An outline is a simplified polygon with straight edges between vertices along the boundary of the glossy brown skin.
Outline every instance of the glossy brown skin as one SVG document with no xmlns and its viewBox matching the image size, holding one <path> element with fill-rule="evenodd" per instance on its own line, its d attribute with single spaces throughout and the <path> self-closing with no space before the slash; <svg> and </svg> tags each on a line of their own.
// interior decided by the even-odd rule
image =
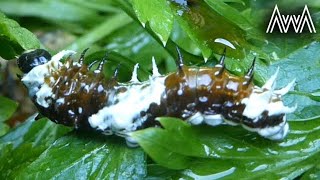
<svg viewBox="0 0 320 180">
<path fill-rule="evenodd" d="M 188 67 L 184 66 L 181 70 L 175 73 L 168 75 L 165 82 L 166 90 L 162 98 L 162 103 L 159 107 L 166 108 L 165 116 L 182 118 L 183 119 L 188 119 L 197 112 L 201 112 L 202 115 L 215 115 L 219 114 L 223 116 L 223 118 L 236 124 L 242 124 L 251 128 L 262 128 L 275 126 L 283 122 L 283 118 L 284 114 L 273 116 L 269 116 L 267 111 L 263 112 L 258 121 L 254 121 L 242 115 L 245 108 L 245 105 L 241 103 L 242 99 L 249 97 L 253 90 L 254 86 L 250 78 L 234 76 L 221 67 L 215 67 L 211 68 L 207 67 Z M 179 94 L 179 90 L 184 93 Z"/>
<path fill-rule="evenodd" d="M 54 83 L 50 83 L 50 77 L 45 77 L 45 83 L 49 84 L 49 86 L 53 88 L 53 94 L 55 94 L 55 98 L 50 100 L 53 101 L 48 108 L 43 108 L 45 107 L 39 105 L 35 102 L 35 98 L 32 99 L 39 110 L 39 112 L 43 115 L 55 122 L 61 124 L 68 126 L 72 126 L 78 129 L 86 129 L 91 128 L 88 122 L 88 118 L 93 114 L 97 113 L 99 110 L 105 106 L 108 99 L 111 95 L 110 95 L 113 89 L 110 85 L 111 81 L 109 82 L 106 81 L 102 73 L 95 73 L 89 70 L 87 65 L 82 64 L 81 66 L 70 63 L 70 67 L 63 66 L 56 72 L 52 72 L 52 76 L 50 76 L 54 78 Z M 64 103 L 56 102 L 60 98 L 64 98 Z M 81 111 L 78 109 L 81 108 Z"/>
<path fill-rule="evenodd" d="M 221 114 L 225 119 L 229 119 L 236 123 L 240 123 L 242 119 L 242 113 L 245 107 L 241 102 L 242 99 L 249 96 L 252 90 L 253 86 L 251 82 L 247 85 L 242 85 L 246 80 L 243 78 L 232 75 L 225 70 L 220 73 L 221 67 L 215 67 L 211 68 L 207 67 L 189 67 L 183 66 L 182 70 L 167 76 L 165 83 L 166 89 L 166 100 L 164 97 L 162 102 L 166 104 L 167 111 L 166 116 L 172 116 L 186 119 L 198 112 L 200 112 L 204 115 L 212 115 Z"/>
</svg>

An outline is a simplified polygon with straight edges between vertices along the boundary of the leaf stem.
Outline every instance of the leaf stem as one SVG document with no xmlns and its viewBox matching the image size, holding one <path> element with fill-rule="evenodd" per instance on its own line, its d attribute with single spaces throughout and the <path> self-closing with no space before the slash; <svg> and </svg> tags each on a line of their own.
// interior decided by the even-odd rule
<svg viewBox="0 0 320 180">
<path fill-rule="evenodd" d="M 103 38 L 110 34 L 116 30 L 119 29 L 132 22 L 132 19 L 128 17 L 125 13 L 119 13 L 109 18 L 101 24 L 92 29 L 91 31 L 80 38 L 67 47 L 67 49 L 75 50 L 84 49 L 88 47 Z"/>
</svg>

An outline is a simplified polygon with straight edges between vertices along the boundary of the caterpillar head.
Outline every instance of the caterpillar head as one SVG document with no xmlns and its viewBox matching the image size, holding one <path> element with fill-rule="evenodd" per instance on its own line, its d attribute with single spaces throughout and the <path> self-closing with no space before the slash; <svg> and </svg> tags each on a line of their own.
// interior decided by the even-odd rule
<svg viewBox="0 0 320 180">
<path fill-rule="evenodd" d="M 52 57 L 49 52 L 43 49 L 34 49 L 36 50 L 32 50 L 24 52 L 17 60 L 17 63 L 19 68 L 23 73 L 27 73 L 31 71 L 34 67 L 44 64 L 51 60 Z"/>
<path fill-rule="evenodd" d="M 279 90 L 275 90 L 275 80 L 279 71 L 279 67 L 276 72 L 266 83 L 263 87 L 254 87 L 253 91 L 249 97 L 242 100 L 242 104 L 245 104 L 245 108 L 243 112 L 244 120 L 244 127 L 250 130 L 258 132 L 262 136 L 269 139 L 274 140 L 282 140 L 287 134 L 289 130 L 289 126 L 286 119 L 286 114 L 295 111 L 296 107 L 288 107 L 283 104 L 281 97 L 287 93 L 295 84 L 295 79 L 285 87 Z"/>
<path fill-rule="evenodd" d="M 59 61 L 64 57 L 69 56 L 75 53 L 74 51 L 66 50 L 62 51 L 51 57 L 51 55 L 45 50 L 41 49 L 38 49 L 34 50 L 28 51 L 24 53 L 18 58 L 17 62 L 20 69 L 24 74 L 21 78 L 21 80 L 27 88 L 28 88 L 30 97 L 32 97 L 38 92 L 40 88 L 44 83 L 45 77 L 49 77 L 51 72 L 57 70 L 62 63 Z"/>
</svg>

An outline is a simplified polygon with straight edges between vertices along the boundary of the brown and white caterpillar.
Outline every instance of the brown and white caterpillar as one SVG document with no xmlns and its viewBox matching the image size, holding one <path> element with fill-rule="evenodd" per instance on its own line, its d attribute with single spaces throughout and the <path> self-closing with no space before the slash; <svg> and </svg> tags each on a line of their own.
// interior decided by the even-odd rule
<svg viewBox="0 0 320 180">
<path fill-rule="evenodd" d="M 233 125 L 241 125 L 245 128 L 271 140 L 281 140 L 288 134 L 289 128 L 285 115 L 294 111 L 296 107 L 288 107 L 283 104 L 282 97 L 291 89 L 295 82 L 294 80 L 281 90 L 275 90 L 275 82 L 279 69 L 275 73 L 262 87 L 255 86 L 252 81 L 254 65 L 250 68 L 244 77 L 238 77 L 231 74 L 226 70 L 224 65 L 225 53 L 221 56 L 220 63 L 213 67 L 189 67 L 183 64 L 182 57 L 179 51 L 178 70 L 167 75 L 160 75 L 154 59 L 152 60 L 153 66 L 153 74 L 148 81 L 142 82 L 138 81 L 137 76 L 138 64 L 134 68 L 131 81 L 126 83 L 117 82 L 116 78 L 105 79 L 102 72 L 104 60 L 100 62 L 96 70 L 90 72 L 90 67 L 83 63 L 86 50 L 81 54 L 80 59 L 76 62 L 70 57 L 77 52 L 67 50 L 63 50 L 52 57 L 48 52 L 42 49 L 38 49 L 22 54 L 18 60 L 18 66 L 24 74 L 21 80 L 28 89 L 31 98 L 41 114 L 54 122 L 79 129 L 92 129 L 100 131 L 107 135 L 114 134 L 125 137 L 129 145 L 135 145 L 135 141 L 130 136 L 130 132 L 159 125 L 155 118 L 165 116 L 181 118 L 193 125 L 206 124 L 213 126 L 225 123 Z M 65 63 L 60 62 L 62 58 L 66 58 Z"/>
</svg>

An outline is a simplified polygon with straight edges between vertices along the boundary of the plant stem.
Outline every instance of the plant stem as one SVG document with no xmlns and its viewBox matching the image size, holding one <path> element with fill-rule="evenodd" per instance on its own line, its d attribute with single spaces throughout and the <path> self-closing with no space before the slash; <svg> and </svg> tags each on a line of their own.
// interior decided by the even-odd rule
<svg viewBox="0 0 320 180">
<path fill-rule="evenodd" d="M 132 19 L 129 17 L 124 13 L 119 13 L 109 18 L 101 24 L 92 29 L 92 30 L 80 38 L 78 39 L 65 49 L 77 50 L 86 48 L 103 38 L 110 34 L 116 30 L 119 29 L 132 22 Z"/>
<path fill-rule="evenodd" d="M 168 40 L 165 47 L 163 47 L 163 43 L 162 42 L 158 37 L 151 29 L 147 24 L 145 27 L 145 28 L 148 33 L 167 51 L 174 59 L 178 59 L 178 55 L 176 51 L 176 48 L 178 45 L 170 39 L 168 39 Z M 116 0 L 116 1 L 121 9 L 126 12 L 129 16 L 141 25 L 140 21 L 139 21 L 134 12 L 130 4 L 125 0 Z M 203 60 L 201 57 L 191 54 L 184 50 L 180 48 L 181 53 L 182 53 L 184 58 L 184 62 L 189 63 L 198 63 Z"/>
</svg>

